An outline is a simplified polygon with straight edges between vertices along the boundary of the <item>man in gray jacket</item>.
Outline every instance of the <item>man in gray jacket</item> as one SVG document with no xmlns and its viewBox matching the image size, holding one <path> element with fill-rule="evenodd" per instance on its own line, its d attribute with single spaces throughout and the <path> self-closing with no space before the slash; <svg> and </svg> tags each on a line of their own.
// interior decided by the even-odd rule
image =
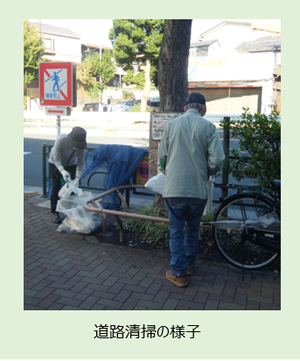
<svg viewBox="0 0 300 361">
<path fill-rule="evenodd" d="M 218 172 L 225 158 L 222 146 L 215 126 L 209 121 L 203 118 L 206 111 L 205 98 L 201 93 L 191 93 L 187 99 L 183 115 L 168 122 L 166 126 L 161 140 L 160 151 L 161 158 L 166 159 L 166 178 L 163 195 L 167 205 L 169 217 L 170 241 L 170 250 L 172 257 L 170 264 L 171 270 L 166 273 L 166 279 L 179 287 L 187 286 L 187 275 L 192 275 L 195 262 L 197 257 L 199 242 L 199 233 L 200 221 L 207 201 L 207 183 L 209 176 Z M 186 229 L 185 237 L 183 237 L 183 228 L 186 222 Z"/>
</svg>

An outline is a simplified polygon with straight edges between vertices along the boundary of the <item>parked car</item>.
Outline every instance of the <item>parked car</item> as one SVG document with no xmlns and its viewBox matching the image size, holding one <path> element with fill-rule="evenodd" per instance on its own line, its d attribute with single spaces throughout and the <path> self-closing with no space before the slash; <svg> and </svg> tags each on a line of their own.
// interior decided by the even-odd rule
<svg viewBox="0 0 300 361">
<path fill-rule="evenodd" d="M 100 102 L 96 103 L 89 103 L 85 104 L 84 109 L 83 107 L 83 111 L 93 111 L 98 112 L 99 110 L 99 104 L 101 104 L 103 108 L 103 111 L 106 112 L 107 112 L 108 106 L 107 108 L 107 104 L 103 103 L 99 103 Z"/>
<path fill-rule="evenodd" d="M 132 106 L 134 106 L 139 101 L 122 101 L 124 102 L 119 102 L 116 104 L 112 105 L 112 112 L 128 112 Z"/>
<path fill-rule="evenodd" d="M 148 98 L 147 105 L 150 109 L 151 111 L 156 110 L 154 111 L 159 111 L 160 105 L 160 98 Z"/>
</svg>

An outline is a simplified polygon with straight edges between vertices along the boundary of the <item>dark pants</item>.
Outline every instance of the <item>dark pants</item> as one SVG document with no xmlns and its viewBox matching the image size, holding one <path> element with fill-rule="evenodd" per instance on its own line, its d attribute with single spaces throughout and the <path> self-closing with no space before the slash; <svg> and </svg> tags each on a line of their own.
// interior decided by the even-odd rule
<svg viewBox="0 0 300 361">
<path fill-rule="evenodd" d="M 186 267 L 190 268 L 194 266 L 198 254 L 200 221 L 206 205 L 206 200 L 191 198 L 165 198 L 166 203 L 168 210 L 169 219 L 170 241 L 169 247 L 172 257 L 170 264 L 172 274 L 176 276 L 186 273 Z M 183 229 L 186 222 L 186 227 L 185 238 L 183 235 Z"/>
<path fill-rule="evenodd" d="M 59 198 L 58 194 L 61 188 L 61 180 L 62 176 L 61 174 L 55 165 L 51 163 L 49 163 L 52 180 L 53 184 L 52 183 L 51 202 L 51 212 L 54 213 L 56 209 L 57 203 L 59 199 Z M 67 166 L 63 168 L 68 172 L 71 173 L 71 180 L 75 179 L 76 169 L 76 165 L 70 165 L 72 166 Z"/>
</svg>

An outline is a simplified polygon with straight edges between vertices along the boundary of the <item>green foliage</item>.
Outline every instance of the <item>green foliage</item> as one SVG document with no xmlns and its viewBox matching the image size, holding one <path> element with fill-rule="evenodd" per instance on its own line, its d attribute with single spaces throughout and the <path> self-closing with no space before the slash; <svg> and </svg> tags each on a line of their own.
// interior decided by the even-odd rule
<svg viewBox="0 0 300 361">
<path fill-rule="evenodd" d="M 170 238 L 169 225 L 168 223 L 149 221 L 141 219 L 132 218 L 128 218 L 123 221 L 124 229 L 128 231 L 132 232 L 138 235 L 141 234 L 149 239 L 152 243 L 160 243 L 161 247 L 165 247 L 169 245 Z M 160 208 L 156 207 L 152 204 L 141 208 L 135 213 L 148 216 L 157 217 L 168 218 L 168 215 Z M 208 228 L 200 227 L 199 236 L 199 240 L 206 240 L 210 238 L 212 233 L 212 229 Z M 209 222 L 213 220 L 213 213 L 202 215 L 201 222 Z M 184 230 L 185 233 L 185 227 Z"/>
<path fill-rule="evenodd" d="M 201 240 L 205 239 L 209 239 L 212 235 L 212 228 L 208 227 L 200 227 L 199 234 L 199 239 Z M 207 213 L 202 215 L 201 220 L 201 222 L 205 223 L 212 222 L 214 218 L 214 212 L 210 212 L 212 213 Z"/>
<path fill-rule="evenodd" d="M 134 76 L 132 71 L 133 69 L 132 64 L 137 62 L 139 71 L 142 71 L 147 57 L 151 62 L 151 74 L 153 75 L 155 70 L 158 68 L 158 60 L 164 29 L 164 20 L 160 19 L 131 19 L 119 20 L 113 20 L 113 28 L 110 29 L 109 36 L 114 48 L 114 57 L 117 63 L 125 70 L 131 72 L 127 77 L 123 77 L 124 83 L 126 79 L 127 84 L 132 84 L 134 83 L 142 87 L 142 76 Z"/>
<path fill-rule="evenodd" d="M 138 103 L 136 104 L 130 108 L 129 112 L 141 112 L 141 103 Z M 150 112 L 150 109 L 147 105 L 146 112 Z"/>
<path fill-rule="evenodd" d="M 113 61 L 111 52 L 108 50 L 104 50 L 102 54 L 100 66 L 100 70 L 99 74 L 101 78 L 101 82 L 106 85 L 108 84 L 110 80 L 114 78 L 116 69 L 116 65 Z"/>
<path fill-rule="evenodd" d="M 123 90 L 122 93 L 122 98 L 126 100 L 133 100 L 135 97 L 134 93 L 131 91 L 127 90 Z"/>
<path fill-rule="evenodd" d="M 132 70 L 128 70 L 126 74 L 122 78 L 123 82 L 127 85 L 135 84 L 137 89 L 138 88 L 140 89 L 144 87 L 145 83 L 145 76 L 144 72 L 141 72 L 134 75 L 134 73 Z"/>
<path fill-rule="evenodd" d="M 143 219 L 127 218 L 123 223 L 125 231 L 126 230 L 133 232 L 137 234 L 142 234 L 146 237 L 150 238 L 153 243 L 161 242 L 163 248 L 169 244 L 169 228 L 168 223 L 148 221 Z M 165 218 L 167 217 L 160 208 L 158 208 L 153 205 L 147 206 L 140 208 L 136 213 L 138 214 L 155 217 L 161 217 Z"/>
<path fill-rule="evenodd" d="M 96 77 L 97 79 L 100 75 L 100 58 L 98 53 L 96 52 L 91 52 L 89 49 L 88 54 L 84 60 L 83 59 L 83 64 L 87 65 L 86 66 L 86 68 L 91 77 Z"/>
<path fill-rule="evenodd" d="M 24 48 L 23 52 L 24 60 L 24 83 L 29 83 L 38 76 L 39 63 L 47 59 L 41 59 L 45 52 L 45 48 L 41 42 L 40 37 L 37 30 L 33 25 L 29 24 L 28 20 L 25 20 L 23 24 L 24 34 L 23 32 Z"/>
<path fill-rule="evenodd" d="M 99 92 L 102 92 L 103 90 L 103 88 L 99 82 L 95 82 L 97 83 L 92 83 L 92 85 L 85 88 L 88 92 L 90 97 L 93 98 L 99 98 Z"/>
<path fill-rule="evenodd" d="M 104 50 L 100 63 L 100 58 L 98 53 L 91 53 L 89 50 L 87 57 L 83 61 L 77 68 L 77 80 L 84 86 L 85 90 L 89 91 L 90 96 L 96 98 L 100 90 L 101 93 L 108 83 L 115 75 L 116 66 L 114 64 L 111 58 L 111 54 L 108 50 Z M 98 81 L 101 76 L 101 82 Z"/>
<path fill-rule="evenodd" d="M 91 75 L 85 63 L 84 62 L 82 63 L 77 65 L 76 70 L 76 75 L 77 81 L 83 85 L 86 89 L 93 86 L 93 83 Z"/>
<path fill-rule="evenodd" d="M 239 141 L 240 151 L 236 148 L 231 150 L 231 154 L 237 158 L 229 160 L 229 171 L 237 181 L 246 178 L 257 180 L 259 185 L 268 189 L 273 179 L 280 179 L 281 161 L 281 124 L 278 118 L 279 114 L 275 109 L 270 115 L 260 114 L 257 113 L 253 115 L 249 113 L 249 108 L 243 108 L 244 112 L 239 120 L 232 119 L 228 124 L 221 121 L 221 126 L 230 130 L 231 137 L 236 137 Z"/>
</svg>

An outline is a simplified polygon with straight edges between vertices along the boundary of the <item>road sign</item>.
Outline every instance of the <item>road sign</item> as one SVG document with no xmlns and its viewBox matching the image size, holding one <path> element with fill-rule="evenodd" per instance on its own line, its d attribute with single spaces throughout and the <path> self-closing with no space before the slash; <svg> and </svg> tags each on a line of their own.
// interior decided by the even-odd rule
<svg viewBox="0 0 300 361">
<path fill-rule="evenodd" d="M 71 110 L 70 107 L 46 107 L 46 111 L 45 109 L 46 115 L 50 115 L 63 116 L 61 115 L 67 116 L 71 114 Z"/>
<path fill-rule="evenodd" d="M 40 101 L 40 105 L 45 106 L 54 106 L 69 107 L 77 105 L 76 82 L 76 64 L 72 63 L 61 63 L 45 62 L 39 64 L 39 81 Z"/>
</svg>

